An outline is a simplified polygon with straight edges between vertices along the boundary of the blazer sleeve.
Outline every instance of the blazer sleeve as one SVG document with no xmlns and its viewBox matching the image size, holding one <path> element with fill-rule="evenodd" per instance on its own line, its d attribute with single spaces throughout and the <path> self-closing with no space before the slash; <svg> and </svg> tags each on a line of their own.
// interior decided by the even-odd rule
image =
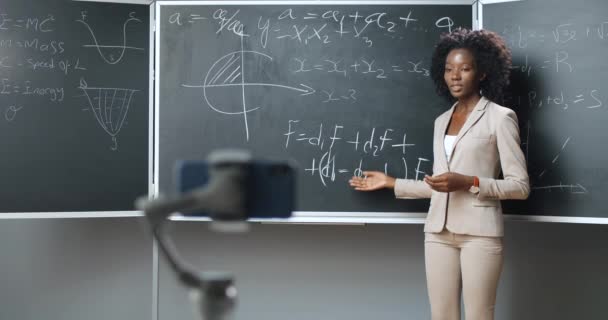
<svg viewBox="0 0 608 320">
<path fill-rule="evenodd" d="M 432 190 L 429 185 L 425 182 L 420 180 L 406 179 L 396 179 L 394 189 L 394 191 L 396 198 L 403 199 L 431 198 Z"/>
<path fill-rule="evenodd" d="M 526 199 L 530 191 L 529 179 L 527 171 L 526 162 L 523 152 L 520 146 L 519 128 L 516 113 L 509 109 L 504 116 L 502 116 L 497 125 L 496 133 L 497 145 L 501 167 L 504 179 L 498 179 L 479 177 L 479 187 L 480 191 L 477 197 L 481 200 L 488 199 Z"/>
<path fill-rule="evenodd" d="M 394 193 L 396 198 L 401 199 L 410 199 L 431 198 L 432 194 L 432 190 L 430 186 L 425 182 L 421 180 L 407 179 L 396 179 L 394 189 Z M 434 124 L 434 137 L 437 137 L 438 123 L 439 119 L 440 121 L 441 116 L 435 119 Z M 436 172 L 435 167 L 436 162 L 434 160 L 433 165 L 433 172 Z"/>
</svg>

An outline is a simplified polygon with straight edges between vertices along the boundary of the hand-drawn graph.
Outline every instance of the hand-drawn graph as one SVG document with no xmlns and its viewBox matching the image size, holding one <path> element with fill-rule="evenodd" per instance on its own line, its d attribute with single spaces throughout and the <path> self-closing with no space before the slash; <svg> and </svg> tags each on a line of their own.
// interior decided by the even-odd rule
<svg viewBox="0 0 608 320">
<path fill-rule="evenodd" d="M 124 22 L 122 30 L 123 35 L 123 40 L 122 45 L 100 45 L 94 32 L 90 26 L 85 20 L 86 19 L 86 15 L 83 11 L 82 15 L 82 19 L 75 20 L 81 23 L 87 28 L 91 35 L 94 44 L 84 45 L 82 47 L 91 47 L 96 48 L 99 54 L 104 61 L 109 64 L 116 64 L 120 62 L 124 56 L 126 50 L 139 50 L 143 52 L 144 48 L 133 47 L 131 46 L 127 46 L 127 24 L 134 22 L 142 22 L 141 20 L 135 17 L 135 12 L 131 12 L 128 19 Z"/>
<path fill-rule="evenodd" d="M 194 88 L 203 88 L 203 97 L 207 105 L 216 112 L 228 115 L 242 115 L 244 121 L 246 141 L 249 141 L 249 128 L 247 114 L 261 108 L 248 106 L 246 99 L 245 88 L 250 86 L 267 87 L 278 87 L 301 92 L 301 95 L 311 95 L 316 91 L 307 85 L 301 84 L 297 87 L 271 83 L 246 82 L 245 77 L 245 63 L 246 59 L 266 60 L 273 61 L 272 57 L 261 52 L 255 51 L 247 51 L 243 49 L 243 40 L 244 36 L 241 36 L 241 50 L 229 53 L 223 56 L 213 63 L 206 75 L 202 85 L 190 85 L 182 84 L 183 87 Z M 237 93 L 241 96 L 241 107 L 239 111 L 226 111 L 233 110 L 234 106 L 229 105 L 220 101 L 216 101 L 210 97 L 210 93 L 216 88 L 229 87 L 240 88 Z"/>
<path fill-rule="evenodd" d="M 102 128 L 111 136 L 113 144 L 110 148 L 114 151 L 118 150 L 117 136 L 121 129 L 125 121 L 131 101 L 134 93 L 139 90 L 120 88 L 89 87 L 83 78 L 81 79 L 79 88 L 83 91 L 88 100 L 90 108 L 93 112 L 97 121 Z"/>
</svg>

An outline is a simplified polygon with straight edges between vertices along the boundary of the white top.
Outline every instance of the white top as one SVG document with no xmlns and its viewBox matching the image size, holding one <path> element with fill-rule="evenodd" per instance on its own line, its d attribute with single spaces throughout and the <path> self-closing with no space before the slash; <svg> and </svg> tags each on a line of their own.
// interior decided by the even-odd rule
<svg viewBox="0 0 608 320">
<path fill-rule="evenodd" d="M 456 135 L 445 135 L 444 142 L 445 153 L 446 155 L 447 161 L 450 161 L 451 156 L 454 143 L 457 137 Z"/>
</svg>

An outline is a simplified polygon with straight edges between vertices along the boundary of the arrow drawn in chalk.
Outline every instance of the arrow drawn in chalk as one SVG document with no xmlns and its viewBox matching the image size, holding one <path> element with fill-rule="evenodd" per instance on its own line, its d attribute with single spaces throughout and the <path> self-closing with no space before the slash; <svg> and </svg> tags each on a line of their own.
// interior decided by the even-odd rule
<svg viewBox="0 0 608 320">
<path fill-rule="evenodd" d="M 246 90 L 257 87 L 275 87 L 300 92 L 301 97 L 314 94 L 317 91 L 308 85 L 292 86 L 273 83 L 253 82 L 249 82 L 245 79 L 246 75 L 250 75 L 245 71 L 254 72 L 246 69 L 245 61 L 254 60 L 258 66 L 262 61 L 273 61 L 272 57 L 261 52 L 256 51 L 244 50 L 243 40 L 245 38 L 241 36 L 241 50 L 228 53 L 215 61 L 208 71 L 205 77 L 202 85 L 194 85 L 182 84 L 181 87 L 192 88 L 203 88 L 203 98 L 207 106 L 216 112 L 226 115 L 239 115 L 243 117 L 246 141 L 249 141 L 249 127 L 247 114 L 261 108 L 249 106 L 246 96 Z M 240 95 L 240 110 L 234 112 L 234 104 L 220 99 L 226 95 L 220 95 L 220 98 L 214 98 L 209 94 L 221 88 L 229 88 L 227 90 L 234 90 L 234 96 Z"/>
</svg>

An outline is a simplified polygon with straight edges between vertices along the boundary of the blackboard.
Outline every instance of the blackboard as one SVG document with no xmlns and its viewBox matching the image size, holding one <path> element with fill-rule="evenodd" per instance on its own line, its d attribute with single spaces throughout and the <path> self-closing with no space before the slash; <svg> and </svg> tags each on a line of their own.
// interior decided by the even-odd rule
<svg viewBox="0 0 608 320">
<path fill-rule="evenodd" d="M 3 0 L 0 9 L 0 135 L 1 165 L 0 192 L 0 212 L 124 211 L 134 209 L 134 199 L 148 193 L 149 95 L 149 6 L 143 5 L 107 4 L 51 0 Z"/>
<path fill-rule="evenodd" d="M 158 160 L 158 181 L 161 194 L 173 191 L 172 167 L 177 160 L 204 159 L 213 149 L 231 147 L 249 149 L 255 157 L 290 160 L 298 166 L 297 210 L 321 212 L 427 212 L 428 200 L 396 201 L 392 192 L 358 193 L 348 187 L 347 180 L 361 169 L 385 170 L 392 176 L 423 179 L 424 172 L 432 173 L 432 136 L 434 119 L 451 105 L 437 97 L 429 73 L 431 53 L 440 34 L 460 26 L 470 28 L 472 23 L 472 5 L 422 5 L 388 4 L 376 5 L 370 4 L 338 5 L 319 2 L 309 5 L 265 4 L 177 5 L 166 2 L 157 4 L 157 72 Z"/>
<path fill-rule="evenodd" d="M 529 0 L 518 2 L 483 5 L 483 28 L 498 32 L 506 39 L 513 54 L 512 84 L 504 104 L 516 110 L 519 116 L 522 146 L 527 156 L 532 191 L 528 201 L 503 203 L 505 213 L 532 215 L 584 217 L 608 217 L 608 211 L 604 202 L 608 189 L 608 151 L 606 140 L 606 125 L 608 121 L 608 51 L 608 2 L 601 0 L 570 1 L 566 0 Z"/>
</svg>

